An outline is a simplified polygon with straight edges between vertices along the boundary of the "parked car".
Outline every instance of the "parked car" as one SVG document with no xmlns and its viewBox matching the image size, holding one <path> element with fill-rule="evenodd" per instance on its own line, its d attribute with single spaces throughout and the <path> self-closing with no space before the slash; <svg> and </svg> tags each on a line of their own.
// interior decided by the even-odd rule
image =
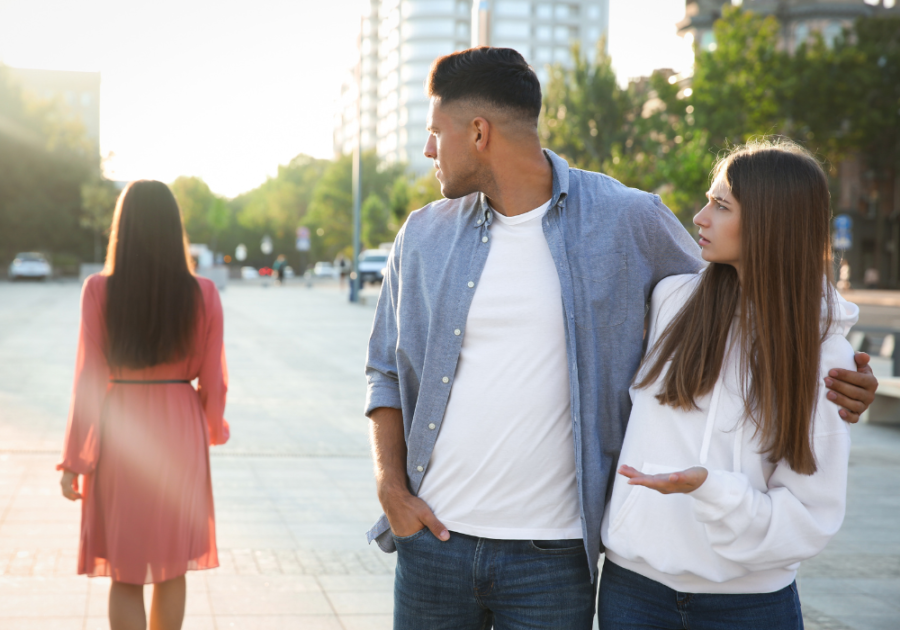
<svg viewBox="0 0 900 630">
<path fill-rule="evenodd" d="M 258 278 L 259 274 L 255 268 L 251 266 L 242 266 L 241 269 L 241 278 L 245 280 L 250 280 Z"/>
<path fill-rule="evenodd" d="M 18 253 L 13 261 L 10 265 L 8 271 L 8 277 L 12 281 L 24 278 L 37 279 L 46 279 L 50 277 L 52 273 L 52 268 L 50 264 L 41 253 L 33 252 Z"/>
<path fill-rule="evenodd" d="M 323 261 L 315 263 L 312 274 L 315 278 L 338 278 L 340 272 L 331 262 Z"/>
<path fill-rule="evenodd" d="M 365 250 L 359 255 L 358 268 L 361 286 L 364 286 L 366 282 L 382 282 L 389 252 L 381 249 Z"/>
</svg>

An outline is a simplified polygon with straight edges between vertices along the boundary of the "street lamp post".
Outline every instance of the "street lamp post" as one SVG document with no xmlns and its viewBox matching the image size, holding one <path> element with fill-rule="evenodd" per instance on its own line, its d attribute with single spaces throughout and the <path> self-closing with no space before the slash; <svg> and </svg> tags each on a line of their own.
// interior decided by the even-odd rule
<svg viewBox="0 0 900 630">
<path fill-rule="evenodd" d="M 359 302 L 360 280 L 358 265 L 360 252 L 361 216 L 361 178 L 362 174 L 361 151 L 361 77 L 362 55 L 363 18 L 361 16 L 358 45 L 359 59 L 356 69 L 356 86 L 357 90 L 356 105 L 356 111 L 357 131 L 353 157 L 352 185 L 353 201 L 353 252 L 350 281 L 350 302 L 355 303 Z"/>
</svg>

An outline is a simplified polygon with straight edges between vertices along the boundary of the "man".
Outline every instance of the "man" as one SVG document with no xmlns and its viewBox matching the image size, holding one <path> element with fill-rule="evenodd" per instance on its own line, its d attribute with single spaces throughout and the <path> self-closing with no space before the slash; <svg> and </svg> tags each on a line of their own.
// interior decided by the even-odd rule
<svg viewBox="0 0 900 630">
<path fill-rule="evenodd" d="M 426 86 L 431 100 L 425 155 L 434 160 L 444 199 L 412 214 L 397 236 L 389 262 L 369 344 L 367 402 L 378 494 L 386 515 L 368 533 L 385 551 L 399 550 L 395 587 L 395 630 L 494 628 L 588 629 L 592 625 L 602 512 L 630 410 L 628 387 L 642 356 L 645 305 L 656 282 L 667 276 L 701 269 L 697 245 L 657 196 L 627 188 L 604 175 L 576 170 L 541 146 L 536 128 L 542 100 L 538 78 L 519 53 L 509 49 L 478 48 L 442 57 L 434 63 Z M 840 372 L 836 399 L 852 422 L 872 398 L 874 376 Z"/>
</svg>

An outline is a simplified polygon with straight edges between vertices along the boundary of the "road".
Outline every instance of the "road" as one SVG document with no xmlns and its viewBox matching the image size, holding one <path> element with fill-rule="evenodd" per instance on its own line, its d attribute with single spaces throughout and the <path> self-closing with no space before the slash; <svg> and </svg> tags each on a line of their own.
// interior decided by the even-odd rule
<svg viewBox="0 0 900 630">
<path fill-rule="evenodd" d="M 226 414 L 232 426 L 232 441 L 213 450 L 212 463 L 221 568 L 190 574 L 186 629 L 390 629 L 393 558 L 366 545 L 364 532 L 380 511 L 374 492 L 362 407 L 365 388 L 362 366 L 373 311 L 374 289 L 366 290 L 367 305 L 353 306 L 333 287 L 233 285 L 222 293 L 231 384 Z M 76 283 L 0 284 L 0 602 L 0 627 L 5 629 L 108 628 L 105 615 L 108 580 L 75 576 L 80 507 L 59 497 L 56 464 L 68 408 L 77 331 L 79 287 Z M 799 582 L 808 629 L 816 630 L 895 630 L 900 616 L 900 430 L 861 424 L 853 429 L 849 506 L 844 528 L 821 556 L 804 564 Z M 900 309 L 864 308 L 864 318 L 896 319 L 900 324 Z"/>
</svg>

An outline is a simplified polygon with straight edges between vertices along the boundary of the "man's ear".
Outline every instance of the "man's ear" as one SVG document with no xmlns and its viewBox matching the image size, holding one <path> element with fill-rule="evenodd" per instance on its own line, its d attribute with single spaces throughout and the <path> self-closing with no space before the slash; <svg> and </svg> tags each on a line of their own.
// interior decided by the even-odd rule
<svg viewBox="0 0 900 630">
<path fill-rule="evenodd" d="M 472 122 L 472 128 L 473 138 L 475 145 L 475 149 L 480 152 L 485 151 L 488 147 L 492 128 L 489 122 L 484 117 L 476 117 Z"/>
</svg>

